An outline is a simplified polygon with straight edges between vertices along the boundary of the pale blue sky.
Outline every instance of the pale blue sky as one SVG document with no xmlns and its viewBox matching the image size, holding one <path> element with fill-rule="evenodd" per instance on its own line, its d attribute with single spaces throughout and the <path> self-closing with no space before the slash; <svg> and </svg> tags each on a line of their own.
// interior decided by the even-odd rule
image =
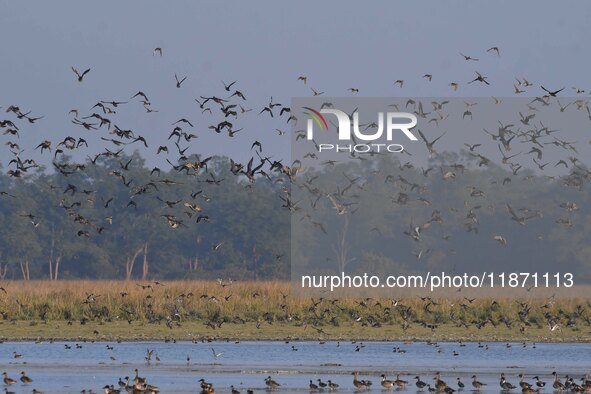
<svg viewBox="0 0 591 394">
<path fill-rule="evenodd" d="M 541 94 L 539 83 L 551 88 L 578 86 L 590 91 L 588 38 L 590 34 L 591 4 L 586 1 L 566 2 L 532 1 L 348 1 L 272 1 L 170 1 L 111 1 L 91 2 L 69 1 L 1 1 L 0 28 L 3 44 L 0 65 L 0 107 L 16 104 L 46 118 L 36 124 L 22 126 L 22 145 L 28 152 L 43 139 L 61 140 L 67 135 L 91 134 L 72 124 L 66 112 L 75 107 L 86 113 L 97 100 L 126 100 L 140 89 L 146 93 L 159 113 L 147 114 L 138 102 L 127 105 L 112 119 L 114 123 L 146 136 L 151 146 L 146 156 L 154 158 L 156 147 L 165 143 L 173 122 L 184 116 L 195 123 L 193 132 L 199 135 L 190 152 L 223 153 L 243 159 L 251 155 L 240 146 L 259 139 L 268 153 L 282 158 L 290 153 L 289 136 L 277 136 L 275 128 L 289 129 L 283 122 L 256 115 L 271 96 L 277 101 L 289 105 L 291 97 L 310 96 L 312 87 L 331 96 L 350 96 L 346 88 L 357 87 L 362 96 L 512 96 L 514 77 L 524 77 L 538 85 L 527 92 L 531 95 Z M 238 81 L 236 86 L 249 99 L 244 106 L 255 109 L 235 122 L 236 126 L 246 130 L 229 143 L 228 137 L 215 134 L 206 127 L 221 117 L 201 116 L 193 97 L 225 94 L 220 81 Z M 76 80 L 70 66 L 93 68 L 81 85 Z M 492 85 L 466 84 L 474 75 L 475 69 L 487 75 Z M 182 89 L 175 89 L 174 73 L 189 76 Z M 458 52 L 480 58 L 480 62 L 465 62 Z M 501 57 L 485 52 L 492 45 L 500 47 Z M 151 56 L 154 47 L 163 47 L 164 58 Z M 448 85 L 453 80 L 463 85 L 454 93 Z M 392 85 L 398 78 L 406 81 L 403 90 Z M 296 80 L 299 75 L 309 76 L 308 86 Z M 434 74 L 432 83 L 421 78 L 424 73 Z"/>
</svg>

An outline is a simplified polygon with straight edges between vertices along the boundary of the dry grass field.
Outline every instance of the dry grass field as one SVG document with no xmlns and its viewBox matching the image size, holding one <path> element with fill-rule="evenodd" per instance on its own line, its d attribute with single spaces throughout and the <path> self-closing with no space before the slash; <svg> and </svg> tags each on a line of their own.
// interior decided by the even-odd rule
<svg viewBox="0 0 591 394">
<path fill-rule="evenodd" d="M 223 338 L 234 339 L 307 339 L 338 340 L 358 339 L 369 340 L 402 340 L 425 339 L 479 341 L 591 341 L 591 308 L 589 288 L 573 289 L 569 297 L 556 297 L 543 293 L 538 296 L 527 295 L 515 298 L 501 298 L 488 295 L 475 299 L 465 296 L 422 298 L 417 296 L 401 299 L 355 299 L 291 298 L 289 282 L 236 282 L 231 284 L 205 281 L 144 282 L 122 281 L 21 281 L 1 283 L 0 300 L 0 338 L 5 340 L 36 339 L 100 340 L 183 339 Z"/>
</svg>

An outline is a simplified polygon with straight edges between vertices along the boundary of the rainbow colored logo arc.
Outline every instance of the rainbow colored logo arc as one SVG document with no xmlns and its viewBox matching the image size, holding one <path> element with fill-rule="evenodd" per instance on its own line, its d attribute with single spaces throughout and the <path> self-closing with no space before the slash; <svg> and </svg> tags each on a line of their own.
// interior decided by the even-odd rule
<svg viewBox="0 0 591 394">
<path fill-rule="evenodd" d="M 309 107 L 302 107 L 306 110 L 310 111 L 311 112 L 306 112 L 304 111 L 303 113 L 311 117 L 320 128 L 321 130 L 326 128 L 327 129 L 328 129 L 328 125 L 325 119 L 321 113 Z"/>
</svg>

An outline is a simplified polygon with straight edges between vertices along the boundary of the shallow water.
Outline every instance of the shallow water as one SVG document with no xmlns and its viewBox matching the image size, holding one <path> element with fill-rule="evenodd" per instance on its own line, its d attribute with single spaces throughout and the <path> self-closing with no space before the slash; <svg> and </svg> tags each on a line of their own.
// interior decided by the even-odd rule
<svg viewBox="0 0 591 394">
<path fill-rule="evenodd" d="M 118 379 L 134 375 L 134 369 L 138 367 L 141 376 L 147 377 L 149 383 L 161 387 L 161 392 L 190 393 L 199 391 L 198 379 L 203 378 L 214 384 L 217 393 L 230 393 L 230 384 L 243 391 L 249 388 L 264 391 L 264 378 L 270 375 L 281 384 L 280 393 L 308 392 L 309 380 L 331 380 L 341 386 L 338 392 L 353 392 L 351 371 L 360 370 L 360 378 L 374 380 L 372 392 L 383 392 L 378 376 L 383 373 L 393 380 L 399 372 L 402 378 L 411 382 L 405 391 L 411 393 L 417 392 L 412 380 L 417 373 L 426 382 L 431 383 L 435 371 L 441 371 L 444 379 L 455 389 L 457 376 L 470 388 L 471 376 L 477 374 L 479 380 L 489 385 L 481 393 L 492 392 L 499 393 L 498 376 L 503 371 L 511 383 L 518 385 L 518 373 L 524 373 L 530 382 L 535 374 L 552 385 L 551 374 L 554 369 L 563 375 L 568 374 L 578 379 L 591 370 L 591 343 L 530 344 L 512 343 L 509 348 L 506 343 L 441 343 L 437 346 L 425 343 L 375 342 L 363 343 L 360 351 L 355 350 L 361 343 L 341 342 L 289 342 L 261 342 L 165 343 L 161 342 L 97 343 L 80 343 L 81 349 L 74 343 L 55 343 L 7 342 L 0 345 L 0 369 L 16 380 L 22 370 L 35 381 L 29 385 L 15 384 L 9 390 L 19 393 L 30 393 L 33 388 L 49 393 L 78 393 L 84 389 L 100 392 L 105 384 L 117 384 Z M 149 366 L 145 358 L 148 349 L 153 350 L 153 358 Z M 404 349 L 405 353 L 393 353 L 395 346 Z M 22 354 L 22 358 L 13 358 L 13 352 Z M 553 392 L 550 386 L 545 392 Z"/>
</svg>

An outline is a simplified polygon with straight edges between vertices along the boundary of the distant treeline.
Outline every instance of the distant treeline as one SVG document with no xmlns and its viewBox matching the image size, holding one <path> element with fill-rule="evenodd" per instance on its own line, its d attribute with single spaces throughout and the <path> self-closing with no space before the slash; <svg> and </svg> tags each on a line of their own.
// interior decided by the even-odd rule
<svg viewBox="0 0 591 394">
<path fill-rule="evenodd" d="M 0 279 L 77 278 L 226 278 L 260 279 L 267 278 L 287 278 L 289 274 L 289 212 L 281 208 L 282 200 L 278 198 L 283 183 L 281 178 L 260 177 L 253 182 L 231 173 L 229 158 L 213 157 L 203 169 L 161 171 L 146 167 L 143 158 L 136 153 L 132 155 L 121 154 L 117 157 L 101 157 L 96 162 L 73 166 L 65 156 L 58 164 L 58 172 L 39 168 L 34 174 L 30 169 L 26 176 L 14 177 L 5 172 L 0 174 Z"/>
<path fill-rule="evenodd" d="M 298 187 L 292 187 L 292 200 L 297 206 L 292 223 L 292 265 L 300 275 L 347 273 L 386 275 L 428 272 L 454 274 L 490 272 L 556 274 L 573 273 L 576 284 L 591 282 L 591 196 L 589 184 L 591 173 L 583 164 L 575 160 L 562 175 L 551 176 L 529 169 L 514 173 L 504 166 L 490 162 L 485 165 L 467 151 L 456 153 L 442 153 L 430 161 L 428 167 L 423 168 L 399 161 L 400 155 L 384 155 L 367 160 L 351 160 L 339 163 L 327 162 L 317 170 L 309 170 L 295 181 Z M 523 287 L 528 288 L 535 283 L 530 279 Z"/>
<path fill-rule="evenodd" d="M 563 176 L 549 177 L 528 169 L 515 174 L 492 162 L 484 166 L 467 153 L 442 154 L 431 160 L 429 169 L 401 163 L 398 155 L 385 155 L 368 160 L 352 160 L 339 163 L 319 163 L 314 167 L 279 171 L 266 167 L 250 177 L 227 157 L 213 157 L 204 166 L 150 169 L 138 153 L 99 157 L 95 163 L 69 164 L 66 156 L 56 163 L 56 172 L 41 168 L 19 177 L 0 172 L 0 277 L 4 279 L 126 278 L 163 279 L 197 278 L 288 279 L 292 257 L 298 272 L 344 271 L 390 274 L 444 270 L 449 273 L 482 271 L 573 272 L 576 283 L 591 282 L 591 219 L 589 178 L 591 173 L 580 163 L 571 166 Z M 203 163 L 194 155 L 184 163 Z"/>
</svg>

